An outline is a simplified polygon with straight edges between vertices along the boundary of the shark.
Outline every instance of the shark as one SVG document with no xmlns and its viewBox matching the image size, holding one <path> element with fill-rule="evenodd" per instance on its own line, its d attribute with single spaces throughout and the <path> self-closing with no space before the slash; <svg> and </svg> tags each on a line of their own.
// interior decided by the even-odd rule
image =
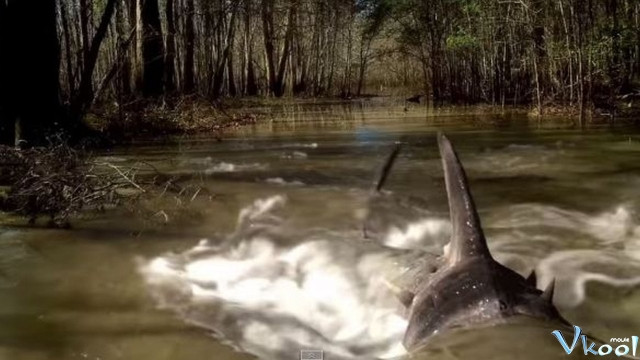
<svg viewBox="0 0 640 360">
<path fill-rule="evenodd" d="M 544 291 L 537 289 L 535 271 L 526 278 L 495 260 L 490 252 L 464 169 L 452 144 L 444 134 L 438 134 L 438 144 L 443 166 L 452 229 L 450 241 L 437 267 L 429 266 L 423 270 L 418 282 L 409 289 L 403 290 L 397 295 L 406 308 L 408 319 L 408 326 L 404 335 L 403 344 L 408 351 L 413 351 L 427 345 L 435 335 L 458 328 L 506 323 L 510 318 L 517 316 L 526 316 L 571 326 L 569 322 L 563 318 L 553 303 L 554 281 L 549 284 Z"/>
</svg>

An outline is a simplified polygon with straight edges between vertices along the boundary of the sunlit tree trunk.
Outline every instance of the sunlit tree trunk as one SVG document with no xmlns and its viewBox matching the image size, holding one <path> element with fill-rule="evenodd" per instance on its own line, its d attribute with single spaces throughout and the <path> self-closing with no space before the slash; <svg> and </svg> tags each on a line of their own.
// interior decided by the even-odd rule
<svg viewBox="0 0 640 360">
<path fill-rule="evenodd" d="M 120 66 L 117 78 L 118 97 L 126 97 L 130 96 L 132 92 L 131 83 L 131 62 L 130 58 L 135 57 L 135 51 L 127 51 L 127 55 L 123 54 L 120 57 Z M 118 1 L 116 8 L 117 12 L 117 24 L 118 42 L 121 44 L 130 37 L 132 42 L 135 35 L 135 28 L 130 26 L 130 22 L 128 22 L 128 16 L 132 16 L 125 2 L 131 0 L 125 0 L 123 1 Z M 133 14 L 135 18 L 135 12 Z"/>
<path fill-rule="evenodd" d="M 90 42 L 89 25 L 92 15 L 92 7 L 93 5 L 91 0 L 79 0 L 80 24 L 81 35 L 82 43 L 82 64 L 81 69 L 83 68 L 88 60 L 90 49 Z"/>
<path fill-rule="evenodd" d="M 268 79 L 270 92 L 277 97 L 281 97 L 284 93 L 284 85 L 287 63 L 289 56 L 292 32 L 292 20 L 295 15 L 297 2 L 294 0 L 289 7 L 289 13 L 284 38 L 284 42 L 279 60 L 275 42 L 276 34 L 276 29 L 274 21 L 274 12 L 275 0 L 262 0 L 262 10 L 263 32 Z"/>
<path fill-rule="evenodd" d="M 244 91 L 246 95 L 253 96 L 258 95 L 258 89 L 255 68 L 253 54 L 253 47 L 252 27 L 253 23 L 252 18 L 253 7 L 252 6 L 253 2 L 250 0 L 245 0 L 244 3 L 245 7 L 244 34 L 244 42 L 245 56 L 244 61 L 246 69 L 245 82 L 245 89 Z"/>
<path fill-rule="evenodd" d="M 230 60 L 230 53 L 232 49 L 232 40 L 234 35 L 235 23 L 237 12 L 237 6 L 234 6 L 232 11 L 223 45 L 224 47 L 221 55 L 218 59 L 214 71 L 214 77 L 212 87 L 212 96 L 216 98 L 220 97 L 224 81 L 224 75 L 227 64 Z M 222 24 L 218 26 L 221 28 Z"/>
<path fill-rule="evenodd" d="M 67 96 L 70 98 L 74 96 L 75 88 L 76 84 L 75 83 L 75 72 L 73 66 L 73 59 L 71 38 L 70 31 L 71 33 L 70 25 L 68 20 L 67 9 L 64 1 L 59 1 L 59 10 L 64 41 L 65 49 L 65 60 L 67 80 Z"/>
<path fill-rule="evenodd" d="M 108 0 L 99 25 L 89 47 L 89 51 L 85 59 L 85 63 L 82 72 L 79 86 L 76 97 L 72 99 L 69 113 L 69 117 L 75 126 L 81 122 L 83 117 L 94 98 L 94 92 L 92 78 L 98 59 L 100 48 L 107 33 L 107 31 L 115 9 L 116 0 Z"/>
</svg>

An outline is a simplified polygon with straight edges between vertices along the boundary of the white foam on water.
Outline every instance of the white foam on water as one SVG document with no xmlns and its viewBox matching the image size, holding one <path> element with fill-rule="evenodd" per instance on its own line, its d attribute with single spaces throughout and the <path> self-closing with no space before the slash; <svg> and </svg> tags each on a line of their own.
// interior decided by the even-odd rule
<svg viewBox="0 0 640 360">
<path fill-rule="evenodd" d="M 626 206 L 617 206 L 615 210 L 594 215 L 584 213 L 541 204 L 520 204 L 507 208 L 508 214 L 492 224 L 492 228 L 511 228 L 522 229 L 527 227 L 542 226 L 574 231 L 586 234 L 607 243 L 613 243 L 620 242 L 627 238 L 634 228 L 632 213 Z"/>
<path fill-rule="evenodd" d="M 621 205 L 600 214 L 591 214 L 540 204 L 523 204 L 509 207 L 509 216 L 501 217 L 491 225 L 496 229 L 514 229 L 514 231 L 500 237 L 503 242 L 497 247 L 506 248 L 510 245 L 526 245 L 535 250 L 552 247 L 535 265 L 539 288 L 543 289 L 552 279 L 556 280 L 554 303 L 563 308 L 575 308 L 586 300 L 588 283 L 597 282 L 607 286 L 630 288 L 640 286 L 640 227 L 635 225 L 633 213 L 627 206 Z M 537 234 L 529 235 L 526 229 L 533 229 Z M 574 248 L 577 244 L 580 248 Z"/>
<path fill-rule="evenodd" d="M 451 231 L 451 225 L 449 220 L 434 218 L 426 218 L 408 224 L 404 229 L 399 228 L 394 226 L 390 228 L 384 240 L 385 245 L 393 248 L 404 249 L 420 249 L 427 245 L 424 239 L 429 239 L 440 238 L 446 236 L 448 237 Z"/>
<path fill-rule="evenodd" d="M 204 170 L 205 174 L 209 175 L 217 173 L 228 173 L 245 171 L 252 170 L 263 170 L 267 168 L 267 166 L 263 164 L 256 163 L 252 164 L 238 164 L 223 162 L 221 162 L 211 166 Z"/>
<path fill-rule="evenodd" d="M 222 338 L 261 358 L 296 359 L 300 349 L 323 349 L 328 359 L 379 359 L 399 356 L 405 353 L 401 341 L 407 324 L 400 312 L 399 303 L 385 285 L 385 270 L 396 267 L 394 258 L 380 248 L 365 247 L 360 239 L 348 239 L 358 234 L 322 232 L 304 235 L 291 245 L 283 246 L 279 245 L 286 231 L 278 232 L 282 226 L 273 219 L 277 217 L 273 212 L 284 205 L 286 200 L 282 195 L 258 200 L 240 212 L 238 220 L 238 233 L 252 224 L 271 224 L 268 231 L 233 235 L 239 240 L 224 248 L 217 248 L 202 240 L 194 249 L 180 254 L 169 254 L 141 263 L 141 271 L 160 305 L 178 312 L 185 320 L 214 331 Z"/>
<path fill-rule="evenodd" d="M 264 199 L 258 199 L 251 205 L 242 209 L 239 213 L 238 220 L 238 228 L 239 228 L 246 223 L 244 222 L 262 220 L 268 216 L 273 219 L 273 216 L 269 216 L 271 212 L 283 206 L 286 202 L 286 198 L 281 195 L 277 195 Z"/>
<path fill-rule="evenodd" d="M 294 151 L 292 152 L 288 152 L 282 155 L 281 158 L 286 159 L 294 159 L 299 160 L 306 159 L 308 158 L 308 154 L 306 152 L 298 151 Z"/>
<path fill-rule="evenodd" d="M 295 180 L 293 181 L 288 181 L 280 177 L 277 177 L 273 178 L 266 178 L 265 182 L 270 184 L 288 186 L 301 186 L 305 185 L 303 182 Z"/>
<path fill-rule="evenodd" d="M 186 252 L 161 256 L 142 263 L 141 270 L 159 305 L 177 312 L 184 320 L 215 332 L 220 338 L 244 351 L 269 359 L 295 359 L 300 349 L 322 349 L 331 359 L 380 359 L 404 355 L 401 341 L 407 324 L 401 307 L 388 288 L 389 279 L 398 280 L 398 274 L 413 274 L 407 265 L 428 261 L 425 250 L 441 248 L 451 230 L 448 218 L 426 217 L 388 230 L 380 245 L 362 241 L 359 231 L 332 232 L 328 230 L 290 229 L 276 211 L 286 206 L 286 198 L 280 195 L 258 200 L 239 212 L 237 231 L 221 244 L 204 240 Z M 487 227 L 494 236 L 488 240 L 496 259 L 510 263 L 522 262 L 522 271 L 535 266 L 538 276 L 538 287 L 542 288 L 555 277 L 557 282 L 554 302 L 562 308 L 576 307 L 586 300 L 588 283 L 598 282 L 606 286 L 630 288 L 640 286 L 640 226 L 635 226 L 633 213 L 628 207 L 620 206 L 599 214 L 591 214 L 538 204 L 523 204 L 489 211 Z M 408 252 L 413 256 L 401 259 L 393 255 L 402 252 L 390 248 L 418 250 Z M 398 281 L 411 287 L 411 278 Z"/>
<path fill-rule="evenodd" d="M 312 143 L 295 143 L 284 145 L 283 148 L 310 148 L 314 149 L 319 147 L 318 143 L 314 142 Z"/>
<path fill-rule="evenodd" d="M 586 300 L 586 288 L 589 282 L 597 282 L 614 287 L 633 287 L 640 286 L 640 263 L 635 263 L 619 252 L 607 252 L 600 250 L 569 250 L 555 252 L 540 262 L 537 268 L 539 287 L 543 288 L 554 279 L 556 280 L 556 291 L 553 302 L 560 306 L 566 308 L 576 307 Z M 606 271 L 593 269 L 597 265 L 610 268 Z"/>
</svg>

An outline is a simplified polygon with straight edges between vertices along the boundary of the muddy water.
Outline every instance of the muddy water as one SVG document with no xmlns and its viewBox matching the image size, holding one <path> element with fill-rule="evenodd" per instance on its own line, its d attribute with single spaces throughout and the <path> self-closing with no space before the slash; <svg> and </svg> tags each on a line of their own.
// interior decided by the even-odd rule
<svg viewBox="0 0 640 360">
<path fill-rule="evenodd" d="M 189 176 L 187 183 L 206 187 L 215 197 L 200 196 L 187 206 L 169 198 L 154 204 L 159 213 L 155 219 L 142 219 L 120 209 L 76 221 L 73 230 L 28 229 L 15 222 L 0 229 L 0 359 L 248 359 L 252 358 L 297 359 L 300 349 L 323 349 L 327 359 L 370 359 L 403 356 L 399 342 L 405 325 L 401 310 L 385 283 L 427 252 L 438 254 L 446 242 L 449 230 L 446 200 L 434 133 L 445 130 L 457 147 L 468 173 L 494 257 L 524 274 L 536 268 L 540 287 L 557 278 L 555 300 L 566 318 L 599 338 L 640 336 L 640 222 L 638 217 L 640 186 L 640 135 L 634 129 L 601 127 L 579 131 L 561 123 L 541 123 L 510 115 L 474 115 L 472 109 L 448 109 L 436 113 L 429 109 L 367 103 L 354 105 L 294 106 L 275 111 L 271 121 L 237 132 L 221 143 L 205 138 L 176 139 L 170 143 L 145 142 L 103 154 L 107 161 L 124 165 L 144 160 L 166 173 Z M 463 332 L 438 341 L 427 353 L 428 358 L 562 358 L 564 353 L 550 333 L 549 324 L 527 323 Z M 369 201 L 369 190 L 377 167 L 395 140 L 405 144 L 382 197 Z M 362 240 L 363 218 L 371 239 Z"/>
</svg>

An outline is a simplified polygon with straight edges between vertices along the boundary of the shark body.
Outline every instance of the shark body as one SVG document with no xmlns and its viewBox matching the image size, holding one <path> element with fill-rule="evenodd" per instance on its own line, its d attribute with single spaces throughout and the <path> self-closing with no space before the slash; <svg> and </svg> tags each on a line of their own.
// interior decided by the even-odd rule
<svg viewBox="0 0 640 360">
<path fill-rule="evenodd" d="M 560 314 L 552 302 L 553 294 L 553 281 L 544 292 L 536 288 L 535 272 L 526 278 L 494 260 L 489 250 L 469 187 L 465 172 L 451 143 L 442 133 L 438 138 L 438 142 L 444 170 L 452 227 L 451 240 L 437 269 L 425 269 L 430 275 L 422 277 L 413 288 L 402 293 L 400 299 L 408 310 L 409 324 L 404 337 L 403 344 L 410 352 L 427 344 L 431 336 L 454 328 L 485 324 L 495 324 L 503 322 L 511 316 L 522 315 L 569 324 Z"/>
</svg>

